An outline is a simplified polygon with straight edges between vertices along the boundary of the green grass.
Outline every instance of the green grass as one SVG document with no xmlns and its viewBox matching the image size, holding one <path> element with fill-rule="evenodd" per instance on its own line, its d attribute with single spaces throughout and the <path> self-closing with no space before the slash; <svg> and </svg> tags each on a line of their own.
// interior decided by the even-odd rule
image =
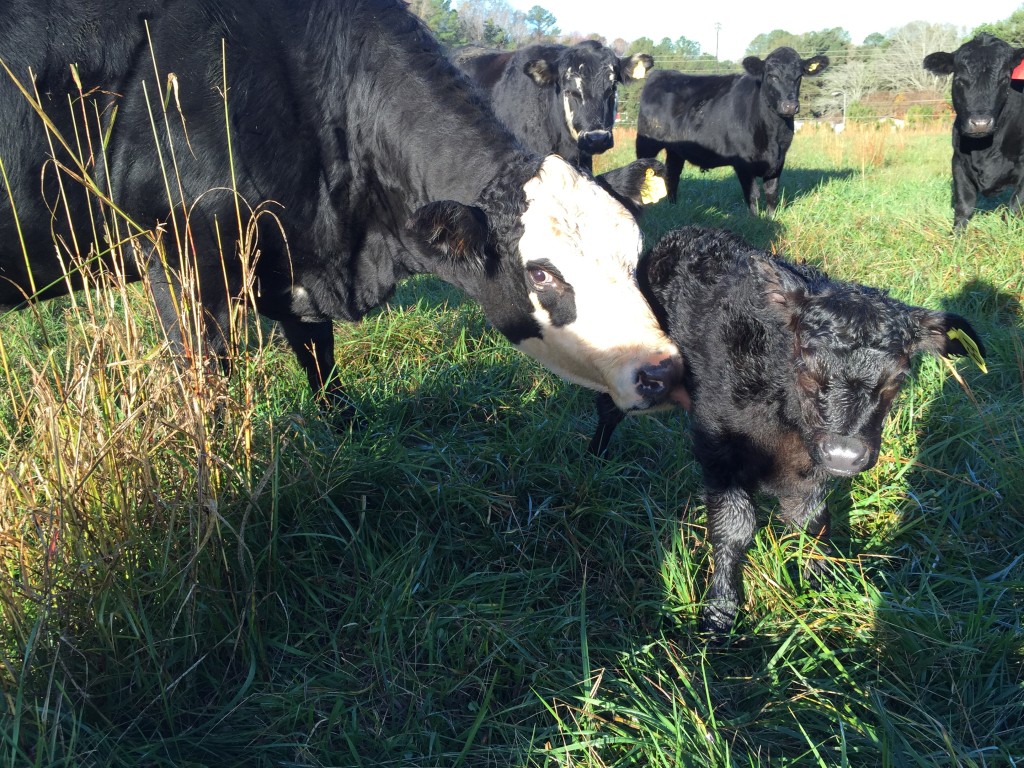
<svg viewBox="0 0 1024 768">
<path fill-rule="evenodd" d="M 172 366 L 141 286 L 84 294 L 0 318 L 0 618 L 0 766 L 584 766 L 1006 766 L 1024 763 L 1024 555 L 1024 357 L 1021 308 L 1024 224 L 986 210 L 955 240 L 951 235 L 947 130 L 927 132 L 798 133 L 782 180 L 786 204 L 774 220 L 749 218 L 731 172 L 684 172 L 679 205 L 657 204 L 644 219 L 649 240 L 685 222 L 730 226 L 756 243 L 823 266 L 839 277 L 888 287 L 901 299 L 968 315 L 989 347 L 987 376 L 964 361 L 923 360 L 893 410 L 878 466 L 835 490 L 838 582 L 816 593 L 796 578 L 809 545 L 772 524 L 760 531 L 745 570 L 746 600 L 735 635 L 710 647 L 694 634 L 708 559 L 699 482 L 680 413 L 632 418 L 621 426 L 606 462 L 584 453 L 594 421 L 591 395 L 544 372 L 490 330 L 477 307 L 431 277 L 409 281 L 386 308 L 363 323 L 336 328 L 343 383 L 366 419 L 360 430 L 337 430 L 318 415 L 289 352 L 266 324 L 262 349 L 250 344 L 232 380 L 196 387 Z M 608 163 L 632 159 L 627 139 Z"/>
</svg>

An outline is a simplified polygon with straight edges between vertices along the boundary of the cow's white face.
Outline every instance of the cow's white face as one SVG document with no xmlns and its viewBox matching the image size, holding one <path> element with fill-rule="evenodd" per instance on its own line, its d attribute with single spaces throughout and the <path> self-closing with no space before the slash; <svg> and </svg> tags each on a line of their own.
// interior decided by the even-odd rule
<svg viewBox="0 0 1024 768">
<path fill-rule="evenodd" d="M 601 188 L 556 156 L 549 156 L 525 187 L 527 207 L 522 217 L 523 233 L 518 247 L 534 321 L 540 333 L 514 341 L 517 347 L 563 377 L 596 390 L 609 393 L 622 410 L 645 409 L 665 396 L 655 392 L 643 382 L 664 375 L 670 389 L 679 375 L 681 363 L 679 351 L 664 333 L 636 283 L 636 268 L 642 244 L 641 233 L 632 215 Z"/>
</svg>

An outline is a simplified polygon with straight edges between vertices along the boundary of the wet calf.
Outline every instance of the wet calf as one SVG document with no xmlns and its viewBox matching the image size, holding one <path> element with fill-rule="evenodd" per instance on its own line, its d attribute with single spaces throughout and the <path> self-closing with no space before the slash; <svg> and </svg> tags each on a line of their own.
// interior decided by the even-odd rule
<svg viewBox="0 0 1024 768">
<path fill-rule="evenodd" d="M 980 364 L 983 344 L 967 320 L 957 315 L 907 305 L 874 288 L 831 280 L 817 269 L 777 259 L 725 231 L 686 227 L 667 234 L 640 264 L 640 285 L 670 337 L 683 351 L 687 368 L 684 383 L 689 393 L 695 457 L 701 466 L 714 566 L 701 619 L 702 630 L 722 633 L 730 630 L 741 602 L 740 567 L 755 532 L 754 492 L 762 492 L 778 498 L 781 516 L 790 527 L 827 541 L 830 524 L 826 496 L 830 478 L 851 476 L 873 467 L 878 457 L 883 423 L 917 353 L 973 356 Z M 598 396 L 599 423 L 590 449 L 602 455 L 622 414 L 606 397 Z M 816 581 L 827 575 L 827 561 L 817 560 L 808 576 Z"/>
</svg>

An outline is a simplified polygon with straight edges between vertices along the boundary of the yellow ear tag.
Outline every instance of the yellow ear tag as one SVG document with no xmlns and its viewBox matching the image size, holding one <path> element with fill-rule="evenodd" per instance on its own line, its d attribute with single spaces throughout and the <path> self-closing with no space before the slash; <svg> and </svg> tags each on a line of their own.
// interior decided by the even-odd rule
<svg viewBox="0 0 1024 768">
<path fill-rule="evenodd" d="M 632 74 L 633 79 L 644 79 L 647 71 L 644 63 L 641 61 L 637 63 Z"/>
<path fill-rule="evenodd" d="M 640 191 L 641 204 L 648 205 L 656 202 L 667 196 L 667 187 L 664 179 L 657 175 L 652 168 L 646 170 L 645 180 Z"/>
<path fill-rule="evenodd" d="M 987 367 L 979 349 L 974 340 L 958 327 L 947 331 L 947 335 L 950 339 L 959 341 L 964 347 L 969 357 L 979 368 L 983 373 L 987 373 Z"/>
<path fill-rule="evenodd" d="M 807 69 L 808 73 L 812 73 L 818 70 L 820 64 L 816 61 L 809 64 Z"/>
</svg>

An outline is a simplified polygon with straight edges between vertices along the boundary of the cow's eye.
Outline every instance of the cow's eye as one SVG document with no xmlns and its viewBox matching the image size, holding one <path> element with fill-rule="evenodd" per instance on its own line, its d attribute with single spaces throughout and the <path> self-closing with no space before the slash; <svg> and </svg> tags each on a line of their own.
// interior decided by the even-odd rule
<svg viewBox="0 0 1024 768">
<path fill-rule="evenodd" d="M 530 267 L 527 271 L 529 277 L 535 288 L 541 289 L 554 285 L 557 280 L 551 273 L 544 269 L 539 267 Z"/>
</svg>

